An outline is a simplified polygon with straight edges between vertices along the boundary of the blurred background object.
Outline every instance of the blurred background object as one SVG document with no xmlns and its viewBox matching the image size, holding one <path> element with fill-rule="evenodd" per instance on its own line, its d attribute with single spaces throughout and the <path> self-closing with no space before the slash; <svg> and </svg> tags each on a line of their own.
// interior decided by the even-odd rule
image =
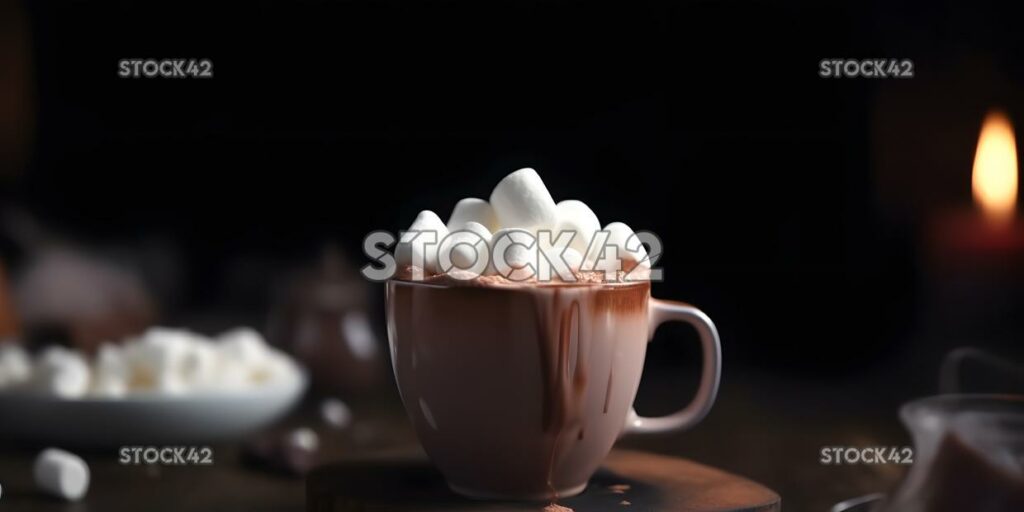
<svg viewBox="0 0 1024 512">
<path fill-rule="evenodd" d="M 36 100 L 38 93 L 34 70 L 34 55 L 31 45 L 30 19 L 23 4 L 19 2 L 3 2 L 0 6 L 0 68 L 3 72 L 0 76 L 0 180 L 9 180 L 23 173 L 29 159 L 37 121 L 36 110 Z"/>
<path fill-rule="evenodd" d="M 6 269 L 1 260 L 0 262 L 0 340 L 9 340 L 19 333 L 19 324 L 16 310 L 14 308 L 14 301 L 12 297 L 12 292 Z"/>
<path fill-rule="evenodd" d="M 379 386 L 386 385 L 384 379 L 386 367 L 385 351 L 377 334 L 378 327 L 372 323 L 368 295 L 369 283 L 363 279 L 355 265 L 334 245 L 329 245 L 322 250 L 318 263 L 304 266 L 290 273 L 278 291 L 268 322 L 268 337 L 275 343 L 289 350 L 310 370 L 314 385 L 319 391 L 330 394 L 340 394 L 348 399 L 358 400 L 377 394 Z"/>
<path fill-rule="evenodd" d="M 145 281 L 142 270 L 150 258 L 138 248 L 120 249 L 121 255 L 115 258 L 112 253 L 102 254 L 94 248 L 86 248 L 50 233 L 25 212 L 15 209 L 9 209 L 2 214 L 4 240 L 16 250 L 16 274 L 13 285 L 14 308 L 22 325 L 21 336 L 27 344 L 65 343 L 91 354 L 101 343 L 116 341 L 139 334 L 158 320 L 159 307 L 154 289 Z M 174 269 L 159 265 L 154 271 L 164 277 L 172 277 Z M 159 260 L 173 257 L 173 252 L 162 251 L 150 255 Z"/>
<path fill-rule="evenodd" d="M 982 512 L 1007 512 L 1024 509 L 1024 395 L 970 395 L 932 396 L 908 403 L 901 410 L 901 417 L 914 438 L 914 463 L 907 476 L 880 510 L 887 512 L 937 512 L 971 510 Z"/>
<path fill-rule="evenodd" d="M 104 261 L 94 259 L 70 249 L 54 248 L 34 256 L 31 264 L 19 277 L 16 289 L 17 305 L 29 340 L 37 340 L 41 343 L 68 342 L 90 353 L 102 343 L 138 334 L 153 323 L 156 316 L 155 305 L 137 275 Z"/>
</svg>

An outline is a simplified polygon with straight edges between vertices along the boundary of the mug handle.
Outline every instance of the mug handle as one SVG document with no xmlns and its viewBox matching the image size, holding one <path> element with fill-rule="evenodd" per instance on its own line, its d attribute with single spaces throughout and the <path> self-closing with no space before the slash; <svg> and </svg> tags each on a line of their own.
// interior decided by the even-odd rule
<svg viewBox="0 0 1024 512">
<path fill-rule="evenodd" d="M 689 404 L 677 412 L 662 417 L 641 417 L 631 406 L 623 433 L 659 433 L 686 429 L 692 427 L 706 416 L 714 402 L 719 386 L 721 371 L 721 351 L 719 335 L 714 324 L 708 316 L 695 307 L 682 303 L 651 298 L 649 304 L 649 341 L 661 324 L 668 321 L 679 321 L 691 324 L 698 332 L 702 346 L 703 358 L 701 381 L 695 396 Z"/>
</svg>

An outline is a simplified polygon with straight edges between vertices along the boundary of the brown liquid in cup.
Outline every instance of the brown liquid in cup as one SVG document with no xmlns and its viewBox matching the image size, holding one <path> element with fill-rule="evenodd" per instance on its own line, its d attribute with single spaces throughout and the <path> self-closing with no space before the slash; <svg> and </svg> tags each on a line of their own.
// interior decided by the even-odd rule
<svg viewBox="0 0 1024 512">
<path fill-rule="evenodd" d="M 651 287 L 648 281 L 624 284 L 483 286 L 475 285 L 436 285 L 392 280 L 388 285 L 388 324 L 394 370 L 403 401 L 423 446 L 455 491 L 475 497 L 551 500 L 581 492 L 621 432 L 638 387 L 649 335 L 648 301 Z"/>
</svg>

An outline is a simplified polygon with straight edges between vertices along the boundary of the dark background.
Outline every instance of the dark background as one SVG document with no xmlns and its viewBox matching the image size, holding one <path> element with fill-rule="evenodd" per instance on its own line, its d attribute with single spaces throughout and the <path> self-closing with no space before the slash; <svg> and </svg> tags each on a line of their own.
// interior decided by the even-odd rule
<svg viewBox="0 0 1024 512">
<path fill-rule="evenodd" d="M 617 220 L 657 233 L 664 241 L 665 282 L 654 285 L 654 295 L 696 303 L 719 323 L 726 355 L 726 376 L 748 374 L 792 378 L 806 386 L 827 386 L 893 420 L 897 403 L 933 391 L 937 362 L 945 350 L 962 342 L 1015 351 L 1023 311 L 1016 301 L 998 329 L 950 331 L 935 326 L 930 291 L 941 277 L 928 268 L 928 228 L 943 211 L 970 208 L 970 169 L 981 119 L 994 106 L 1021 120 L 1024 43 L 1015 15 L 994 3 L 656 2 L 652 3 L 396 1 L 197 3 L 66 2 L 11 8 L 26 20 L 22 97 L 25 140 L 8 157 L 1 187 L 3 204 L 28 210 L 50 229 L 92 244 L 160 242 L 174 248 L 183 268 L 175 311 L 214 308 L 248 290 L 267 291 L 261 272 L 236 272 L 243 262 L 259 261 L 258 269 L 311 260 L 325 243 L 337 243 L 359 265 L 361 237 L 373 229 L 404 229 L 421 209 L 433 209 L 444 219 L 461 196 L 487 197 L 501 176 L 526 165 L 537 168 L 556 200 L 575 198 L 587 202 L 605 223 Z M 116 76 L 119 58 L 210 58 L 213 79 L 124 79 Z M 821 58 L 912 58 L 914 79 L 819 78 Z M 689 359 L 695 348 L 653 344 L 652 359 L 670 369 Z M 15 267 L 23 252 L 8 242 L 5 256 Z M 868 389 L 844 383 L 874 381 Z"/>
</svg>

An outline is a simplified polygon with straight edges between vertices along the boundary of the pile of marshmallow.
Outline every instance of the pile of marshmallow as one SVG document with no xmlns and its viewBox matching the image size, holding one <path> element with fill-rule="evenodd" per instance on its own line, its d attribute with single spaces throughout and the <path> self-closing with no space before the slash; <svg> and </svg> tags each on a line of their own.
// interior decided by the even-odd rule
<svg viewBox="0 0 1024 512">
<path fill-rule="evenodd" d="M 285 354 L 269 346 L 258 332 L 249 328 L 236 328 L 212 339 L 186 330 L 154 327 L 137 337 L 120 344 L 103 344 L 90 360 L 80 352 L 60 346 L 49 346 L 33 358 L 18 343 L 0 343 L 0 390 L 54 396 L 71 399 L 85 397 L 117 398 L 138 394 L 183 395 L 211 392 L 245 390 L 297 377 L 299 370 L 295 362 Z"/>
<path fill-rule="evenodd" d="M 519 238 L 515 235 L 526 234 L 539 241 L 538 232 L 544 230 L 551 231 L 555 239 L 562 231 L 575 233 L 566 245 L 552 244 L 572 272 L 630 270 L 636 267 L 650 268 L 650 263 L 645 249 L 629 226 L 621 222 L 613 222 L 602 227 L 595 212 L 580 200 L 566 200 L 556 203 L 537 172 L 531 168 L 523 168 L 504 177 L 492 191 L 489 202 L 478 198 L 466 198 L 458 201 L 446 224 L 433 211 L 423 210 L 401 238 L 396 255 L 396 262 L 400 268 L 422 268 L 426 275 L 453 274 L 472 268 L 475 275 L 499 275 L 506 276 L 540 260 L 539 244 L 531 243 L 530 238 Z M 479 265 L 481 249 L 485 243 L 491 261 Z M 498 250 L 508 265 L 494 265 Z M 433 240 L 417 234 L 431 231 L 437 235 Z M 592 246 L 598 232 L 607 232 L 607 238 L 602 237 Z M 612 253 L 607 252 L 609 248 L 617 249 Z"/>
</svg>

